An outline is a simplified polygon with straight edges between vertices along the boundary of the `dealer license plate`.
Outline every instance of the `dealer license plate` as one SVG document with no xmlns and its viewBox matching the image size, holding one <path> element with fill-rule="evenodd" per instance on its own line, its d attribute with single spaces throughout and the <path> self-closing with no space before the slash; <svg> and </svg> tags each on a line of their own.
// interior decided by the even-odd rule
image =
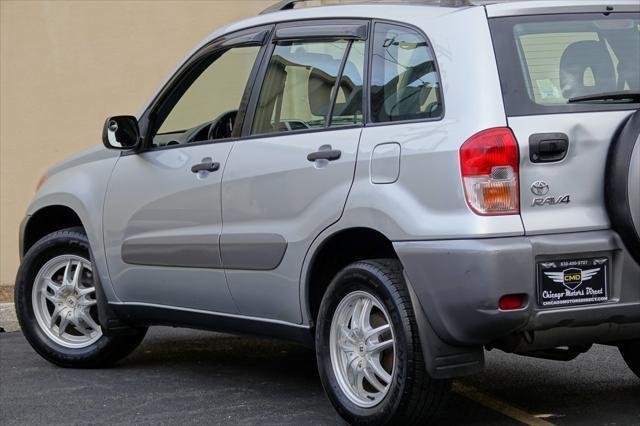
<svg viewBox="0 0 640 426">
<path fill-rule="evenodd" d="M 608 293 L 609 259 L 602 257 L 598 258 L 557 260 L 538 262 L 537 272 L 538 292 L 538 304 L 543 307 L 554 307 L 601 303 L 608 300 Z"/>
</svg>

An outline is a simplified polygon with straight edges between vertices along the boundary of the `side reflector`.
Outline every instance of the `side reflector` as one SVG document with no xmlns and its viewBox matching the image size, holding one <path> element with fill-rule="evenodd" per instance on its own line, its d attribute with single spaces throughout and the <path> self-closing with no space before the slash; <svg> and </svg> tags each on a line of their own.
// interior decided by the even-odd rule
<svg viewBox="0 0 640 426">
<path fill-rule="evenodd" d="M 510 294 L 509 295 L 505 295 L 500 298 L 498 305 L 500 310 L 515 310 L 523 308 L 526 304 L 527 300 L 527 294 Z"/>
</svg>

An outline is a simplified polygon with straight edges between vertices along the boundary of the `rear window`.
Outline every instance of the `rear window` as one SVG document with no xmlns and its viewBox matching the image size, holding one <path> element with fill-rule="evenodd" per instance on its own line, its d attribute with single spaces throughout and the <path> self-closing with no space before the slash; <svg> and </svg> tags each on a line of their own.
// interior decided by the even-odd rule
<svg viewBox="0 0 640 426">
<path fill-rule="evenodd" d="M 518 115 L 634 108 L 639 106 L 628 100 L 597 100 L 577 102 L 575 98 L 605 93 L 630 91 L 636 92 L 640 90 L 640 13 L 613 13 L 608 15 L 600 14 L 572 14 L 495 18 L 490 21 L 491 29 L 505 102 L 509 115 Z"/>
</svg>

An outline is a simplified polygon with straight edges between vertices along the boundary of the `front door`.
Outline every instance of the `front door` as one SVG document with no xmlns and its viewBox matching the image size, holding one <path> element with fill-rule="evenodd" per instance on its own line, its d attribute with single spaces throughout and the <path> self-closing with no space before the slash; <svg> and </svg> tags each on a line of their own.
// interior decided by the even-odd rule
<svg viewBox="0 0 640 426">
<path fill-rule="evenodd" d="M 357 150 L 363 122 L 362 109 L 365 43 L 361 38 L 338 37 L 321 41 L 307 40 L 291 28 L 281 32 L 296 40 L 280 39 L 278 27 L 271 54 L 262 73 L 264 77 L 252 121 L 245 130 L 249 137 L 236 143 L 227 163 L 223 179 L 222 198 L 224 228 L 221 240 L 221 253 L 232 295 L 242 314 L 296 323 L 301 321 L 299 285 L 303 260 L 314 238 L 324 229 L 340 218 L 353 179 Z M 366 34 L 366 27 L 355 27 L 353 34 Z M 302 31 L 312 32 L 308 27 L 300 27 Z"/>
<path fill-rule="evenodd" d="M 104 214 L 104 233 L 109 272 L 117 297 L 124 303 L 139 303 L 232 313 L 237 311 L 229 292 L 219 252 L 219 241 L 222 225 L 220 194 L 223 169 L 234 144 L 236 122 L 243 97 L 248 96 L 247 83 L 261 48 L 244 42 L 242 47 L 222 47 L 193 62 L 173 84 L 174 89 L 168 90 L 152 112 L 146 144 L 141 153 L 122 156 L 117 163 L 107 191 Z"/>
</svg>

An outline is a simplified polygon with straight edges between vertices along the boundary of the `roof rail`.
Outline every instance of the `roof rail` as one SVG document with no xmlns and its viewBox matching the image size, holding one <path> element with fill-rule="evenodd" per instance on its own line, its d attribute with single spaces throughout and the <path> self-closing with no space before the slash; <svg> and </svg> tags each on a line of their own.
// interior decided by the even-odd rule
<svg viewBox="0 0 640 426">
<path fill-rule="evenodd" d="M 433 5 L 438 5 L 448 7 L 454 7 L 471 6 L 476 3 L 471 0 L 407 0 L 406 3 Z M 263 10 L 260 15 L 281 11 L 294 9 L 297 3 L 304 3 L 311 0 L 282 0 Z M 366 3 L 366 1 L 359 0 L 360 3 Z M 394 1 L 399 3 L 404 2 L 401 0 Z M 344 2 L 348 4 L 348 0 Z M 395 2 L 391 0 L 390 2 Z"/>
</svg>

